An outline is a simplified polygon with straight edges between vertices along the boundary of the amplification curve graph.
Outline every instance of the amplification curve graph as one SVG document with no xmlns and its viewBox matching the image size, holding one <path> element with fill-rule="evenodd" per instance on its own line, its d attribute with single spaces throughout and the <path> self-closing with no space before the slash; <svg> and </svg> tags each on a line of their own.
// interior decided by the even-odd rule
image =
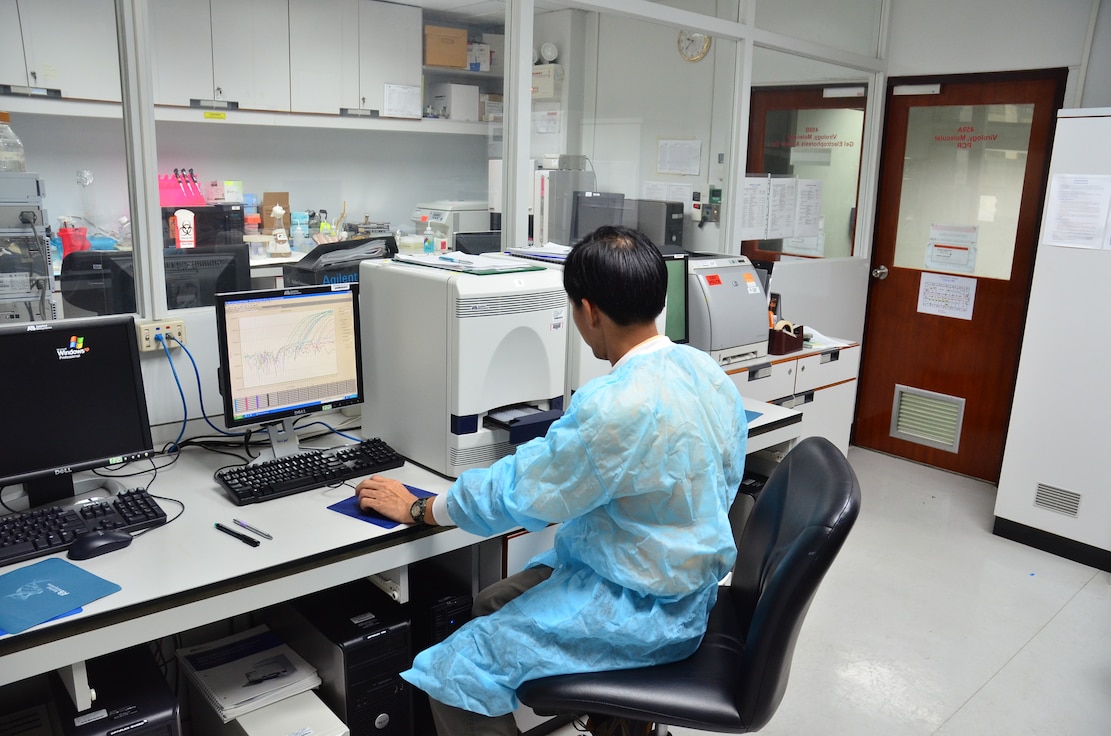
<svg viewBox="0 0 1111 736">
<path fill-rule="evenodd" d="M 335 317 L 334 309 L 308 312 L 294 311 L 260 317 L 247 317 L 240 320 L 240 335 L 244 386 L 250 389 L 309 378 L 335 375 L 337 371 Z"/>
</svg>

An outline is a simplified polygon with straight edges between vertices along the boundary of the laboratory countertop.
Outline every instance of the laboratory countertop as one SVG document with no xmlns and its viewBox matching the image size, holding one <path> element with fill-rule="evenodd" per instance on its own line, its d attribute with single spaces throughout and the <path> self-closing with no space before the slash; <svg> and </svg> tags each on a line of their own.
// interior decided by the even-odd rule
<svg viewBox="0 0 1111 736">
<path fill-rule="evenodd" d="M 214 471 L 229 461 L 226 455 L 188 448 L 170 468 L 120 480 L 132 487 L 147 486 L 169 517 L 168 523 L 137 536 L 128 548 L 73 564 L 121 586 L 121 590 L 84 606 L 79 613 L 47 622 L 19 634 L 0 636 L 0 685 L 234 616 L 481 542 L 482 538 L 455 528 L 399 526 L 391 530 L 327 508 L 351 496 L 355 483 L 318 489 L 254 505 L 235 507 L 213 479 Z M 749 453 L 780 443 L 792 443 L 799 435 L 801 412 L 748 399 L 744 400 L 750 417 Z M 410 463 L 388 474 L 407 484 L 436 493 L 446 492 L 452 481 Z M 236 518 L 274 537 L 253 548 L 213 527 L 217 522 L 233 528 Z M 48 558 L 40 558 L 0 569 L 1 574 Z M 164 466 L 168 458 L 160 457 L 155 462 Z"/>
</svg>

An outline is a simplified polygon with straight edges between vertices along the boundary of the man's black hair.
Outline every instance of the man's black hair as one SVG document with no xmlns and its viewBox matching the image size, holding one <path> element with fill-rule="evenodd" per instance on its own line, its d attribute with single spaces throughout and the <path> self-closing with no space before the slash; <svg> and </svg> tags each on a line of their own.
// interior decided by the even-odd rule
<svg viewBox="0 0 1111 736">
<path fill-rule="evenodd" d="M 573 303 L 579 306 L 585 297 L 618 325 L 625 326 L 653 321 L 664 309 L 667 286 L 667 272 L 666 265 L 657 247 L 639 231 L 622 226 L 602 226 L 586 236 L 572 248 L 564 264 L 564 288 Z"/>
</svg>

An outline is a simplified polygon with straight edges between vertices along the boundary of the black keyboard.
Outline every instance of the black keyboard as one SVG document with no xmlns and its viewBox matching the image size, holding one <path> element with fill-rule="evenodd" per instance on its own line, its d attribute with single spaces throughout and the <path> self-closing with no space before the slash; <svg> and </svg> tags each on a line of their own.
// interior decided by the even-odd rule
<svg viewBox="0 0 1111 736">
<path fill-rule="evenodd" d="M 41 508 L 0 517 L 0 565 L 10 564 L 66 550 L 79 535 L 98 530 L 118 530 L 133 532 L 165 524 L 168 516 L 144 489 L 134 489 L 121 492 L 111 499 L 93 502 Z"/>
<path fill-rule="evenodd" d="M 311 450 L 247 465 L 229 467 L 217 471 L 213 477 L 238 506 L 266 501 L 322 487 L 358 477 L 363 477 L 402 467 L 405 459 L 379 438 L 371 438 L 354 445 L 319 450 Z"/>
</svg>

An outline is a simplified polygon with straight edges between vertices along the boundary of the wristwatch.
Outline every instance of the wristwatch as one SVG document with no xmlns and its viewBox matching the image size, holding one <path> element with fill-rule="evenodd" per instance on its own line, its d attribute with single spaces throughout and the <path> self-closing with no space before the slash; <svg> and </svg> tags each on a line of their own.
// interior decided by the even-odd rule
<svg viewBox="0 0 1111 736">
<path fill-rule="evenodd" d="M 423 497 L 418 499 L 410 506 L 410 514 L 415 524 L 419 524 L 424 522 L 428 497 Z"/>
</svg>

